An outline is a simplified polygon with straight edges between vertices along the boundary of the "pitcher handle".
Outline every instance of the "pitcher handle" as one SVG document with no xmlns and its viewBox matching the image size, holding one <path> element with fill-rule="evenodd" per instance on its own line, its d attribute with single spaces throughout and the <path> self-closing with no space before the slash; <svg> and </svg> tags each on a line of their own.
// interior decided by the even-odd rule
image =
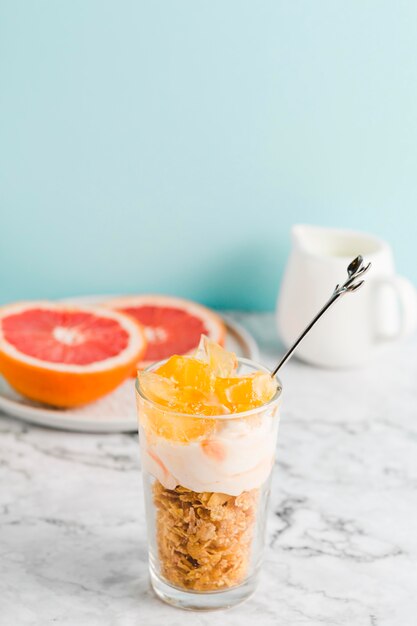
<svg viewBox="0 0 417 626">
<path fill-rule="evenodd" d="M 377 320 L 376 324 L 377 330 L 377 341 L 388 341 L 393 340 L 410 335 L 417 329 L 417 291 L 414 285 L 407 278 L 396 275 L 391 277 L 385 277 L 378 280 L 377 285 L 376 309 Z M 386 315 L 385 319 L 381 318 Z"/>
</svg>

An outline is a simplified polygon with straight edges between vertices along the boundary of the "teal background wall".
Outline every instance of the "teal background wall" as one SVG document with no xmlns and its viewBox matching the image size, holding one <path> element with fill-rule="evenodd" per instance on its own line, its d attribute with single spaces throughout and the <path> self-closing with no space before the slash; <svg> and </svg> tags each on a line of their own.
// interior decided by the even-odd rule
<svg viewBox="0 0 417 626">
<path fill-rule="evenodd" d="M 272 310 L 289 245 L 290 224 L 304 222 L 363 229 L 387 238 L 395 249 L 398 269 L 417 281 L 417 2 L 411 1 L 238 0 L 178 1 L 2 0 L 0 9 L 0 302 L 17 299 L 59 297 L 76 294 L 153 291 L 180 294 L 220 307 Z"/>
</svg>

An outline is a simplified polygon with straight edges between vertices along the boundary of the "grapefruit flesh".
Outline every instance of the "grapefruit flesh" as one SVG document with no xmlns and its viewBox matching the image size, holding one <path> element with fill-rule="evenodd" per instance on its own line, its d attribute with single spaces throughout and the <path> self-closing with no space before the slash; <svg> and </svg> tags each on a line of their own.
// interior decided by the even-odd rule
<svg viewBox="0 0 417 626">
<path fill-rule="evenodd" d="M 196 349 L 203 333 L 218 344 L 223 344 L 225 337 L 225 326 L 220 316 L 203 306 L 187 300 L 166 296 L 144 295 L 121 298 L 108 302 L 107 306 L 130 316 L 144 327 L 147 340 L 147 347 L 143 359 L 139 364 L 139 368 L 145 368 L 150 364 L 169 357 L 174 354 L 181 355 L 187 354 Z"/>
<path fill-rule="evenodd" d="M 134 365 L 147 349 L 144 331 L 139 324 L 116 312 L 97 308 L 75 307 L 65 304 L 42 302 L 10 305 L 0 308 L 0 372 L 15 390 L 33 400 L 60 407 L 71 407 L 94 401 L 117 387 L 131 372 Z"/>
</svg>

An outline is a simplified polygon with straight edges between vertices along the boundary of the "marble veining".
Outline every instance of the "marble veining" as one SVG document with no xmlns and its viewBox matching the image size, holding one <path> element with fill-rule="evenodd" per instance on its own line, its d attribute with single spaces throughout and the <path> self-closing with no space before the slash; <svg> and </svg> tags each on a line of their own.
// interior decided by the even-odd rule
<svg viewBox="0 0 417 626">
<path fill-rule="evenodd" d="M 55 624 L 66 626 L 214 626 L 245 626 L 257 621 L 261 626 L 321 625 L 340 626 L 417 626 L 417 339 L 396 346 L 365 369 L 342 371 L 317 370 L 293 359 L 283 372 L 284 392 L 282 418 L 271 496 L 266 555 L 260 589 L 246 604 L 222 613 L 189 614 L 164 605 L 150 592 L 147 574 L 147 551 L 137 435 L 104 435 L 69 433 L 38 428 L 0 414 L 0 626 L 25 626 Z M 272 315 L 235 314 L 235 318 L 253 332 L 259 343 L 263 361 L 272 366 L 280 352 Z"/>
</svg>

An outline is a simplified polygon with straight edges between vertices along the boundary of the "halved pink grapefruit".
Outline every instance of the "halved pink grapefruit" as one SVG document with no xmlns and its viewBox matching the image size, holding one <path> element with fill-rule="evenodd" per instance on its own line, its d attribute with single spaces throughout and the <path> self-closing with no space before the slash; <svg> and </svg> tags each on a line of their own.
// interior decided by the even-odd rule
<svg viewBox="0 0 417 626">
<path fill-rule="evenodd" d="M 204 306 L 188 300 L 169 296 L 155 295 L 139 295 L 117 298 L 109 301 L 104 305 L 130 316 L 144 327 L 147 340 L 147 348 L 138 367 L 143 368 L 154 362 L 167 358 L 175 354 L 181 355 L 191 352 L 197 348 L 202 334 L 206 335 L 216 343 L 223 344 L 225 339 L 225 326 L 220 316 Z"/>
<path fill-rule="evenodd" d="M 60 407 L 72 407 L 93 401 L 110 392 L 131 374 L 132 369 L 145 352 L 146 340 L 143 328 L 127 316 L 107 309 L 74 306 L 47 302 L 27 302 L 0 307 L 0 372 L 14 389 L 30 399 Z"/>
</svg>

